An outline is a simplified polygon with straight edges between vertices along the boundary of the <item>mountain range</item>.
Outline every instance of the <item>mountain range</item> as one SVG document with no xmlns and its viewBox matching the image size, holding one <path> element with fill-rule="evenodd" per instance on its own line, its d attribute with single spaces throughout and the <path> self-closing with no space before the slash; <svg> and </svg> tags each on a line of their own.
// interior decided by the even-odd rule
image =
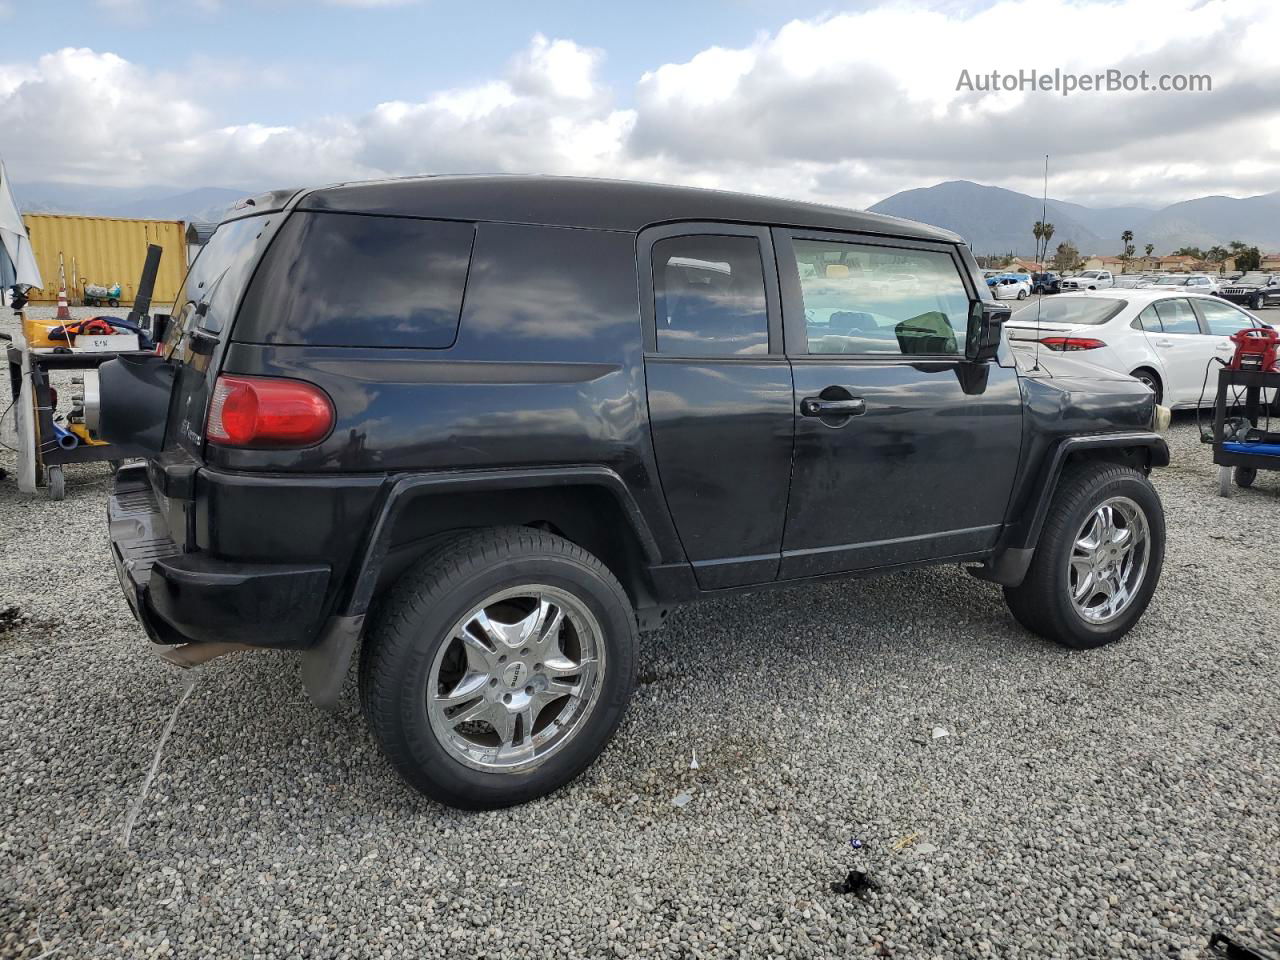
<svg viewBox="0 0 1280 960">
<path fill-rule="evenodd" d="M 1047 200 L 1047 220 L 1055 226 L 1049 249 L 1064 241 L 1074 244 L 1081 254 L 1120 255 L 1123 251 L 1122 232 L 1132 229 L 1138 254 L 1151 242 L 1157 254 L 1167 254 L 1186 245 L 1206 248 L 1239 240 L 1267 252 L 1280 249 L 1280 191 L 1246 198 L 1208 196 L 1156 208 L 1136 206 L 1094 208 L 1055 199 Z M 1042 218 L 1043 200 L 1013 191 L 961 180 L 900 192 L 871 206 L 869 210 L 941 226 L 964 236 L 976 254 L 1013 253 L 1032 257 L 1036 246 L 1031 227 Z"/>
<path fill-rule="evenodd" d="M 254 191 L 215 187 L 206 187 L 183 191 L 173 187 L 157 186 L 130 188 L 107 187 L 47 182 L 14 184 L 15 198 L 22 212 L 73 214 L 87 216 L 217 222 L 234 202 L 249 195 Z"/>
<path fill-rule="evenodd" d="M 1073 244 L 1083 254 L 1122 254 L 1121 233 L 1131 229 L 1139 255 L 1150 242 L 1161 255 L 1188 245 L 1206 249 L 1239 240 L 1268 252 L 1280 249 L 1280 191 L 1244 198 L 1208 196 L 1156 208 L 1133 206 L 1097 208 L 1049 198 L 1047 220 L 1055 225 L 1050 249 L 1065 241 Z M 1033 224 L 1042 218 L 1042 200 L 1018 192 L 961 180 L 899 192 L 871 206 L 869 210 L 945 227 L 965 237 L 976 254 L 1034 255 Z M 191 190 L 160 186 L 124 188 L 34 182 L 14 186 L 18 204 L 23 211 L 134 218 L 218 221 L 231 204 L 254 191 L 208 186 Z"/>
</svg>

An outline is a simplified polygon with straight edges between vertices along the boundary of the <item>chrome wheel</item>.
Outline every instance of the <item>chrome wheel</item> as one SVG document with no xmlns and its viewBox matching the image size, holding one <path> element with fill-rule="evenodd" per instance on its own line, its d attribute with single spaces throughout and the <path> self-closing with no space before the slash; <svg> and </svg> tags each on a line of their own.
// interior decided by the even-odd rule
<svg viewBox="0 0 1280 960">
<path fill-rule="evenodd" d="M 489 772 L 514 772 L 538 766 L 572 739 L 598 698 L 605 665 L 602 631 L 596 618 L 579 598 L 558 588 L 535 584 L 502 591 L 485 599 L 455 624 L 433 661 L 426 692 L 428 716 L 432 731 L 451 756 L 470 767 Z"/>
<path fill-rule="evenodd" d="M 1127 609 L 1143 584 L 1147 572 L 1151 541 L 1147 519 L 1141 508 L 1128 497 L 1114 497 L 1097 506 L 1084 522 L 1076 536 L 1068 571 L 1068 590 L 1077 613 L 1090 624 L 1099 625 L 1112 621 Z"/>
</svg>

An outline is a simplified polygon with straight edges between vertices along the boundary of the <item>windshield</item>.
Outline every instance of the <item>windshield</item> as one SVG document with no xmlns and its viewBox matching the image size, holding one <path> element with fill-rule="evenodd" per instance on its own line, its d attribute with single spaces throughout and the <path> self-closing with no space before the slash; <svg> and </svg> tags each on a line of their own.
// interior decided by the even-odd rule
<svg viewBox="0 0 1280 960">
<path fill-rule="evenodd" d="M 1096 279 L 1099 275 L 1099 271 L 1086 271 L 1086 272 L 1079 274 L 1077 278 L 1084 279 Z"/>
<path fill-rule="evenodd" d="M 1122 299 L 1090 297 L 1079 297 L 1069 294 L 1056 298 L 1043 300 L 1021 308 L 1012 314 L 1011 322 L 1023 325 L 1034 325 L 1037 321 L 1037 308 L 1039 308 L 1039 322 L 1044 324 L 1089 325 L 1099 325 L 1113 318 L 1125 308 L 1128 302 Z"/>
<path fill-rule="evenodd" d="M 1245 284 L 1256 284 L 1261 285 L 1266 283 L 1269 279 L 1269 275 L 1261 272 L 1247 272 L 1239 278 L 1238 282 Z"/>
</svg>

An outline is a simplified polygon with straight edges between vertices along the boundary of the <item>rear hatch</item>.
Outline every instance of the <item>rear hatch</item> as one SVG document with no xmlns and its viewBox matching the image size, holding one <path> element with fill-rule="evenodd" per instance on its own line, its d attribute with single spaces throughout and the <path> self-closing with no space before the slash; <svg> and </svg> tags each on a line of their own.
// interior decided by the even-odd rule
<svg viewBox="0 0 1280 960">
<path fill-rule="evenodd" d="M 287 213 L 278 210 L 222 222 L 193 262 L 173 306 L 171 323 L 162 343 L 163 354 L 178 367 L 166 426 L 163 460 L 186 456 L 200 461 L 203 454 L 205 421 L 209 398 L 238 307 L 260 258 Z"/>
</svg>

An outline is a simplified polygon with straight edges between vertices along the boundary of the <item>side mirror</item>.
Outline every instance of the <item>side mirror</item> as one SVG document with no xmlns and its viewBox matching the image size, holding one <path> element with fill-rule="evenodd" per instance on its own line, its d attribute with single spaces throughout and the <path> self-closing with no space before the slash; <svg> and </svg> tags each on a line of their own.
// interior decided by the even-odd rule
<svg viewBox="0 0 1280 960">
<path fill-rule="evenodd" d="M 1008 306 L 993 301 L 977 300 L 971 303 L 966 340 L 966 358 L 971 361 L 982 362 L 989 361 L 997 356 L 1001 341 L 1003 324 L 1010 318 L 1012 311 Z"/>
</svg>

